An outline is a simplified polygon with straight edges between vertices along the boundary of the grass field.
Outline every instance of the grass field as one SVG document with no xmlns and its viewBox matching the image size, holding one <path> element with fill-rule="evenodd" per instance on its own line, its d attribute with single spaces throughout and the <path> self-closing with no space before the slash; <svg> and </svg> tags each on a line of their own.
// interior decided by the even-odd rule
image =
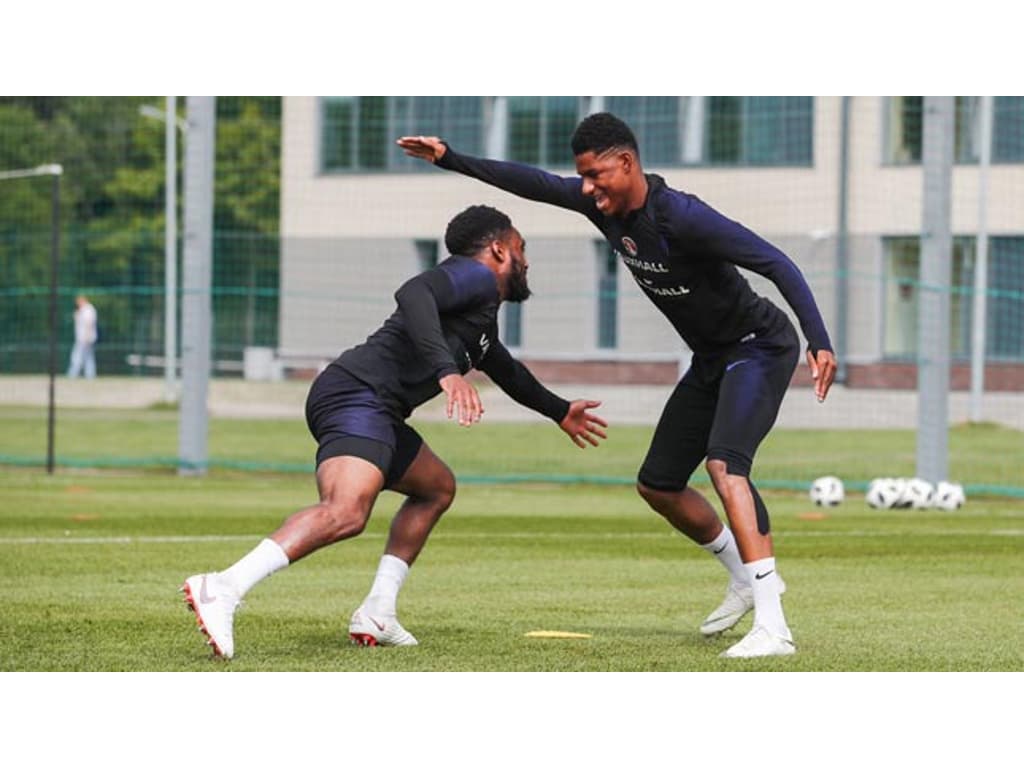
<svg viewBox="0 0 1024 768">
<path fill-rule="evenodd" d="M 399 602 L 401 620 L 422 642 L 416 648 L 364 649 L 347 644 L 347 618 L 368 590 L 398 496 L 383 494 L 365 535 L 314 554 L 251 591 L 236 619 L 236 658 L 229 663 L 213 662 L 176 590 L 188 574 L 226 567 L 315 495 L 311 475 L 216 470 L 204 478 L 179 478 L 166 471 L 63 470 L 51 477 L 37 469 L 0 469 L 0 572 L 6 599 L 0 622 L 0 670 L 7 671 L 629 671 L 1023 671 L 1022 616 L 1024 501 L 976 495 L 958 512 L 870 509 L 856 491 L 839 507 L 821 514 L 800 491 L 767 490 L 780 568 L 789 588 L 783 602 L 800 651 L 792 658 L 751 661 L 722 660 L 717 655 L 749 628 L 749 617 L 727 636 L 707 641 L 695 629 L 725 590 L 724 572 L 708 555 L 671 530 L 624 484 L 465 482 L 411 574 Z M 646 441 L 646 430 L 615 430 L 614 443 L 580 453 L 556 430 L 545 426 L 493 425 L 464 430 L 443 424 L 420 425 L 433 446 L 459 473 L 483 478 L 503 471 L 630 478 Z M 308 439 L 292 426 L 263 421 L 216 424 L 211 444 L 248 446 L 254 460 L 288 461 L 309 450 Z M 861 434 L 777 434 L 766 445 L 763 471 L 770 473 L 777 456 L 807 462 L 829 450 L 865 459 Z M 158 412 L 142 420 L 106 421 L 108 445 L 93 444 L 96 451 L 115 450 L 164 419 Z M 547 640 L 524 637 L 532 629 L 590 633 L 587 639 Z M 62 438 L 69 451 L 83 451 L 66 419 Z M 979 451 L 989 450 L 1002 430 L 981 430 Z"/>
<path fill-rule="evenodd" d="M 402 621 L 421 641 L 413 648 L 360 648 L 347 643 L 347 619 L 369 588 L 398 496 L 383 494 L 365 535 L 320 551 L 255 587 L 236 616 L 236 658 L 214 661 L 176 589 L 192 573 L 226 567 L 314 495 L 310 441 L 301 423 L 266 420 L 214 420 L 209 445 L 215 467 L 207 477 L 181 478 L 158 466 L 176 454 L 176 420 L 171 411 L 62 411 L 57 438 L 63 467 L 52 477 L 38 468 L 0 466 L 0 684 L 0 718 L 17 764 L 179 766 L 188 763 L 266 765 L 379 761 L 457 766 L 610 766 L 684 760 L 731 766 L 752 745 L 770 745 L 756 759 L 761 765 L 998 765 L 1016 748 L 1016 710 L 1003 704 L 1024 671 L 1022 627 L 1024 499 L 973 492 L 961 512 L 871 510 L 853 486 L 843 506 L 823 512 L 810 504 L 799 482 L 831 471 L 852 478 L 912 473 L 915 436 L 899 432 L 774 432 L 763 447 L 756 472 L 774 521 L 778 565 L 789 587 L 783 603 L 800 651 L 790 658 L 727 661 L 717 656 L 751 626 L 749 617 L 724 637 L 705 641 L 696 627 L 724 594 L 724 570 L 648 510 L 630 486 L 650 430 L 618 427 L 600 449 L 580 452 L 550 425 L 480 424 L 468 430 L 434 422 L 417 426 L 460 477 L 460 492 L 406 581 L 399 603 Z M 985 457 L 1021 455 L 1021 434 L 992 427 L 970 427 L 951 433 L 951 464 L 970 487 L 1006 484 Z M 42 455 L 39 409 L 0 409 L 0 456 Z M 526 638 L 535 629 L 589 633 L 579 640 Z M 589 478 L 591 482 L 535 482 L 540 478 Z M 919 674 L 971 670 L 971 675 Z"/>
</svg>

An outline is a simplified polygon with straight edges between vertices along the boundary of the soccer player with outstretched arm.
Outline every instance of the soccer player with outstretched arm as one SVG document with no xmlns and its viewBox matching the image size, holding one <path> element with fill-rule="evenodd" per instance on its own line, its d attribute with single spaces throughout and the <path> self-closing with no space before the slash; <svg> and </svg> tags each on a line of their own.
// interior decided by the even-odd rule
<svg viewBox="0 0 1024 768">
<path fill-rule="evenodd" d="M 807 356 L 818 401 L 824 401 L 835 376 L 836 362 L 828 335 L 813 296 L 799 269 L 784 253 L 742 225 L 722 215 L 694 195 L 668 187 L 660 176 L 643 172 L 634 135 L 625 123 L 607 112 L 586 116 L 571 138 L 578 177 L 561 177 L 531 166 L 462 155 L 437 137 L 407 136 L 397 141 L 407 154 L 483 181 L 515 195 L 579 212 L 599 229 L 638 284 L 693 352 L 692 362 L 666 403 L 638 476 L 637 491 L 666 521 L 715 556 L 730 573 L 724 601 L 704 621 L 699 630 L 709 637 L 734 627 L 748 611 L 754 610 L 753 628 L 722 655 L 743 658 L 792 654 L 796 648 L 780 602 L 785 585 L 777 573 L 767 508 L 750 478 L 755 452 L 774 423 L 799 358 L 800 340 L 786 314 L 764 297 L 755 294 L 737 266 L 765 276 L 775 284 L 796 315 L 808 343 Z M 707 471 L 726 512 L 726 527 L 706 498 L 687 484 L 694 470 L 705 459 Z"/>
</svg>

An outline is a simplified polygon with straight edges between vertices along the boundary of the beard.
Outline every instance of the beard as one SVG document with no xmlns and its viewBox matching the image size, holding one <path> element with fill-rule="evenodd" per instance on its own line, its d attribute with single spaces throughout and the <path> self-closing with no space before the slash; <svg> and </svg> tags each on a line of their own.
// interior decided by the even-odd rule
<svg viewBox="0 0 1024 768">
<path fill-rule="evenodd" d="M 525 269 L 518 268 L 513 270 L 509 277 L 507 288 L 508 294 L 506 301 L 517 303 L 521 303 L 530 297 L 531 291 L 528 285 L 526 273 Z"/>
</svg>

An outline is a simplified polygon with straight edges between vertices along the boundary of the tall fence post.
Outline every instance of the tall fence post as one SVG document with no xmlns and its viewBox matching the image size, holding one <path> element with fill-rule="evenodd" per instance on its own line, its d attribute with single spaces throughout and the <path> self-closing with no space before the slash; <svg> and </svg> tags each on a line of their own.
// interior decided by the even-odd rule
<svg viewBox="0 0 1024 768">
<path fill-rule="evenodd" d="M 923 170 L 923 201 L 920 261 L 920 293 L 918 335 L 918 418 L 916 464 L 916 475 L 933 483 L 948 479 L 948 410 L 950 367 L 950 298 L 952 242 L 951 225 L 951 194 L 955 128 L 955 97 L 926 97 L 924 103 L 922 164 Z"/>
<path fill-rule="evenodd" d="M 988 246 L 988 181 L 991 157 L 993 118 L 993 96 L 982 96 L 979 100 L 979 131 L 980 137 L 978 199 L 978 215 L 972 311 L 971 376 L 969 413 L 971 422 L 980 422 L 983 418 L 983 403 L 986 348 Z"/>
<path fill-rule="evenodd" d="M 179 417 L 179 474 L 204 474 L 208 467 L 208 422 L 207 399 L 211 366 L 213 201 L 213 189 L 215 154 L 215 97 L 187 97 L 187 137 L 185 143 L 184 190 L 184 236 L 182 266 L 182 323 L 181 346 L 182 380 Z"/>
<path fill-rule="evenodd" d="M 60 183 L 62 172 L 61 165 L 50 166 L 53 177 L 52 181 L 51 216 L 51 254 L 50 277 L 49 316 L 48 404 L 47 433 L 47 453 L 46 464 L 48 473 L 53 474 L 55 466 L 55 381 L 57 373 L 58 305 L 59 300 L 58 281 L 60 255 Z"/>
</svg>

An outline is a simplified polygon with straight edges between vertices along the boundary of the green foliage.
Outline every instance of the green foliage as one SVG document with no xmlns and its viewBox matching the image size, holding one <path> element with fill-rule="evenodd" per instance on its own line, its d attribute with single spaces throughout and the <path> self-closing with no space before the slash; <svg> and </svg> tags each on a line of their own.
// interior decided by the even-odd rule
<svg viewBox="0 0 1024 768">
<path fill-rule="evenodd" d="M 52 182 L 50 176 L 0 181 L 0 287 L 7 290 L 17 286 L 43 286 L 48 284 L 49 267 Z M 52 136 L 39 128 L 38 120 L 31 109 L 21 104 L 5 102 L 0 98 L 0 125 L 8 140 L 0 141 L 0 170 L 16 170 L 32 168 L 54 161 Z M 0 301 L 0 328 L 10 329 L 15 313 L 10 300 Z"/>
<path fill-rule="evenodd" d="M 141 105 L 163 105 L 162 97 L 74 97 L 0 97 L 0 169 L 29 168 L 48 163 L 61 163 L 61 250 L 59 270 L 61 358 L 70 345 L 74 294 L 82 291 L 92 298 L 101 319 L 106 347 L 162 354 L 165 208 L 164 123 L 139 114 Z M 226 97 L 218 100 L 215 182 L 215 271 L 224 283 L 250 290 L 277 284 L 278 262 L 280 99 L 271 97 Z M 48 324 L 37 296 L 47 296 L 50 277 L 51 181 L 45 178 L 4 181 L 0 201 L 0 276 L 5 299 L 0 306 L 0 371 L 45 371 Z M 276 314 L 276 297 L 270 302 L 238 301 L 217 314 L 218 338 L 238 337 L 239 317 L 249 318 L 248 342 L 274 343 L 277 324 L 262 317 Z M 183 145 L 179 143 L 178 166 L 183 167 Z M 178 182 L 179 202 L 184 186 Z"/>
<path fill-rule="evenodd" d="M 278 206 L 280 169 L 280 128 L 275 116 L 267 115 L 277 100 L 262 100 L 271 104 L 262 104 L 256 99 L 236 99 L 222 99 L 218 109 L 217 148 L 217 168 L 215 195 L 215 228 L 222 231 L 256 233 L 276 236 L 278 232 L 278 216 L 267 214 L 276 211 Z"/>
</svg>

